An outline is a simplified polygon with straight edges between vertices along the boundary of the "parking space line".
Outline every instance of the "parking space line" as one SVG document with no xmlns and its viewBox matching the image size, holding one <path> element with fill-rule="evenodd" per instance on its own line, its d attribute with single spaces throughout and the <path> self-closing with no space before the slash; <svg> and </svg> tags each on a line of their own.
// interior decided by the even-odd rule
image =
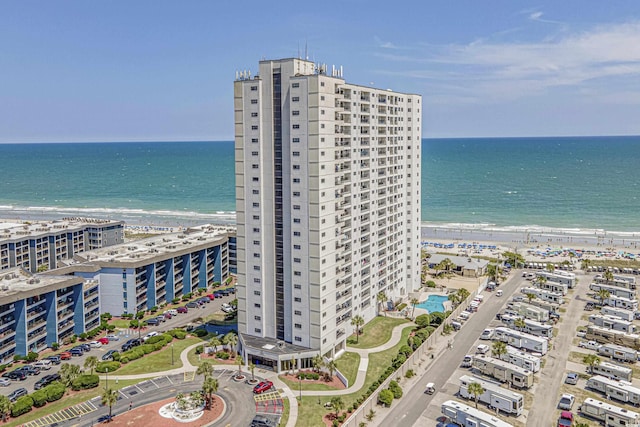
<svg viewBox="0 0 640 427">
<path fill-rule="evenodd" d="M 153 380 L 149 380 L 155 387 L 159 389 L 160 388 Z"/>
<path fill-rule="evenodd" d="M 119 393 L 126 399 L 131 397 L 122 392 L 122 390 L 119 390 Z"/>
<path fill-rule="evenodd" d="M 166 377 L 168 381 L 172 384 L 174 384 L 172 380 L 171 380 L 169 376 Z"/>
<path fill-rule="evenodd" d="M 136 385 L 133 386 L 141 393 L 145 393 L 145 391 L 140 388 Z"/>
</svg>

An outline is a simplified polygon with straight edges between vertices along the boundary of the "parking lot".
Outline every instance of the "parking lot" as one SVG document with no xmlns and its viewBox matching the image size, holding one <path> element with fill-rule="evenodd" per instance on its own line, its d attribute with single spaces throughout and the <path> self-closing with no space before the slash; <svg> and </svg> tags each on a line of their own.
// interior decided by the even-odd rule
<svg viewBox="0 0 640 427">
<path fill-rule="evenodd" d="M 79 356 L 74 356 L 69 360 L 63 360 L 62 363 L 70 363 L 79 365 L 82 369 L 86 360 L 90 356 L 96 356 L 100 361 L 104 354 L 110 350 L 120 351 L 123 344 L 129 339 L 134 338 L 143 337 L 148 333 L 153 331 L 162 332 L 192 324 L 198 319 L 217 312 L 222 312 L 221 308 L 223 304 L 227 304 L 235 298 L 235 295 L 231 294 L 221 298 L 217 298 L 204 305 L 200 308 L 189 309 L 187 313 L 181 313 L 163 322 L 156 326 L 148 326 L 142 329 L 126 329 L 117 331 L 113 333 L 117 338 L 117 340 L 111 340 L 107 345 L 102 345 L 98 348 L 93 348 Z M 46 375 L 58 373 L 60 365 L 52 365 L 49 370 L 42 370 L 38 375 L 26 376 L 26 380 L 15 380 L 11 381 L 10 385 L 0 387 L 0 393 L 6 396 L 10 395 L 14 390 L 21 388 L 27 389 L 28 393 L 32 393 L 36 382 Z M 77 340 L 76 344 L 63 348 L 67 351 L 81 343 L 89 343 L 90 340 L 82 342 Z M 60 353 L 61 351 L 55 353 L 46 351 L 42 353 L 40 359 L 47 356 Z M 24 366 L 21 362 L 13 366 L 15 367 Z"/>
</svg>

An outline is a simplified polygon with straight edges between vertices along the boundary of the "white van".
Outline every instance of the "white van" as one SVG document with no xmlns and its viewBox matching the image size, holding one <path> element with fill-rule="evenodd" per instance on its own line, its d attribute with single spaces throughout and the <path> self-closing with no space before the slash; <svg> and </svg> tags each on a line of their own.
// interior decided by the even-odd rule
<svg viewBox="0 0 640 427">
<path fill-rule="evenodd" d="M 52 362 L 49 360 L 43 359 L 45 360 L 40 360 L 33 363 L 32 366 L 40 368 L 42 370 L 50 370 L 52 366 Z"/>
<path fill-rule="evenodd" d="M 487 345 L 482 344 L 477 346 L 476 353 L 479 354 L 486 354 L 490 349 L 491 348 Z"/>
<path fill-rule="evenodd" d="M 464 321 L 468 320 L 470 316 L 470 313 L 466 311 L 462 311 L 459 315 L 458 318 Z"/>
<path fill-rule="evenodd" d="M 498 290 L 496 293 L 497 298 L 498 297 L 501 297 L 503 295 L 503 291 L 502 290 Z"/>
<path fill-rule="evenodd" d="M 143 341 L 147 341 L 148 339 L 152 337 L 160 335 L 159 334 L 159 333 L 155 331 L 151 331 L 153 332 L 150 332 L 146 335 L 143 337 Z"/>
</svg>

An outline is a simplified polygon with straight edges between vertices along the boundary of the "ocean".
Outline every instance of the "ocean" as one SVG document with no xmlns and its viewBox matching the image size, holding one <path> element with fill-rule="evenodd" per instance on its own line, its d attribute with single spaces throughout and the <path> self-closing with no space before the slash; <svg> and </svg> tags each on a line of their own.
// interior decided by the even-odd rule
<svg viewBox="0 0 640 427">
<path fill-rule="evenodd" d="M 468 138 L 423 140 L 422 165 L 422 218 L 425 223 L 439 227 L 512 229 L 535 228 L 582 231 L 640 232 L 638 188 L 640 181 L 640 137 Z M 132 223 L 162 225 L 191 225 L 201 223 L 233 223 L 235 218 L 234 147 L 232 141 L 200 142 L 32 144 L 0 144 L 0 218 L 50 219 L 65 216 L 92 216 L 127 220 Z"/>
</svg>

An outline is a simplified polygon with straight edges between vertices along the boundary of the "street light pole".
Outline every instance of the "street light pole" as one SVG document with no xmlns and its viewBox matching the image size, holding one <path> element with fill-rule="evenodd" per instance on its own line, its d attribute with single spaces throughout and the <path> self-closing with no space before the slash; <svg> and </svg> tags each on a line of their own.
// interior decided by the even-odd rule
<svg viewBox="0 0 640 427">
<path fill-rule="evenodd" d="M 174 363 L 174 346 L 172 342 L 171 347 L 171 364 L 173 367 Z"/>
<path fill-rule="evenodd" d="M 108 374 L 109 370 L 110 369 L 106 368 L 106 375 L 105 390 L 108 390 Z"/>
</svg>

